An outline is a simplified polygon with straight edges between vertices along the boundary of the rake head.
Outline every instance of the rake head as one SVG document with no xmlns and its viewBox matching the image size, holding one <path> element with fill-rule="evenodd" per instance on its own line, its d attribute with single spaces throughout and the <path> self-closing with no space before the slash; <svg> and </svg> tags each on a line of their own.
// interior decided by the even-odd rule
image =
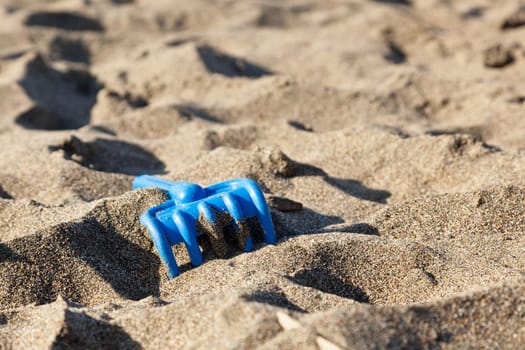
<svg viewBox="0 0 525 350">
<path fill-rule="evenodd" d="M 252 250 L 253 244 L 247 219 L 257 218 L 264 233 L 265 242 L 273 244 L 277 241 L 269 209 L 263 194 L 256 182 L 250 179 L 235 179 L 204 187 L 188 182 L 173 182 L 147 175 L 137 176 L 133 182 L 133 189 L 152 187 L 161 189 L 168 192 L 170 199 L 158 206 L 150 208 L 141 215 L 140 220 L 150 234 L 162 260 L 168 271 L 168 277 L 171 279 L 179 275 L 179 270 L 171 248 L 175 244 L 184 243 L 187 249 L 193 266 L 202 265 L 203 259 L 196 237 L 204 233 L 209 237 L 214 251 L 220 255 L 225 254 L 224 235 L 224 228 L 231 225 L 234 229 L 236 238 L 241 249 L 247 252 Z"/>
</svg>

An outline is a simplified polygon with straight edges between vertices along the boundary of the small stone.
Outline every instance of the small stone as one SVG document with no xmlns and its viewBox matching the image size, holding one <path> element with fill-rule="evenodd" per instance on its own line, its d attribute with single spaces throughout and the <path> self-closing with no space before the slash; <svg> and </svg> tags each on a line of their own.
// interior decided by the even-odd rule
<svg viewBox="0 0 525 350">
<path fill-rule="evenodd" d="M 271 195 L 267 196 L 268 205 L 271 207 L 283 212 L 288 212 L 299 211 L 303 209 L 303 207 L 302 203 L 283 197 L 282 197 Z"/>
<path fill-rule="evenodd" d="M 525 6 L 522 6 L 513 14 L 504 20 L 504 21 L 501 26 L 501 30 L 506 30 L 516 28 L 525 25 Z"/>
<path fill-rule="evenodd" d="M 484 55 L 484 66 L 491 68 L 501 68 L 510 64 L 514 62 L 514 57 L 510 50 L 503 48 L 502 44 L 497 44 L 485 50 Z"/>
<path fill-rule="evenodd" d="M 477 208 L 478 208 L 485 204 L 485 200 L 481 193 L 477 193 L 479 194 L 475 194 L 473 200 L 473 206 Z"/>
<path fill-rule="evenodd" d="M 437 339 L 438 339 L 439 335 L 437 331 L 436 330 L 432 328 L 433 329 L 430 329 L 428 334 L 430 339 L 434 340 Z"/>
<path fill-rule="evenodd" d="M 0 198 L 9 199 L 13 199 L 13 197 L 3 189 L 1 185 L 0 186 Z"/>
<path fill-rule="evenodd" d="M 290 158 L 277 148 L 258 148 L 256 151 L 263 167 L 275 174 L 275 175 L 285 177 L 291 177 L 295 175 L 296 171 L 296 167 L 294 162 Z"/>
</svg>

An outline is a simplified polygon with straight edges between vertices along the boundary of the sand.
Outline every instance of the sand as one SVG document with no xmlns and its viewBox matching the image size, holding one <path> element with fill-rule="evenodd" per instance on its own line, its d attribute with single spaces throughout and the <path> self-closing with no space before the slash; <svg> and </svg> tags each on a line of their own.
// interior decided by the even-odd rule
<svg viewBox="0 0 525 350">
<path fill-rule="evenodd" d="M 517 349 L 525 346 L 525 121 L 523 117 L 525 98 L 525 3 L 518 1 L 400 1 L 345 0 L 229 1 L 107 0 L 5 1 L 0 8 L 0 349 L 364 349 Z M 170 281 L 139 215 L 168 197 L 155 189 L 131 190 L 133 177 L 144 173 L 207 185 L 239 176 L 257 180 L 269 203 L 278 238 L 277 245 L 266 245 L 254 226 L 255 250 L 242 254 L 236 243 L 199 239 L 206 263 L 194 269 L 183 246 L 173 248 L 182 274 Z"/>
</svg>

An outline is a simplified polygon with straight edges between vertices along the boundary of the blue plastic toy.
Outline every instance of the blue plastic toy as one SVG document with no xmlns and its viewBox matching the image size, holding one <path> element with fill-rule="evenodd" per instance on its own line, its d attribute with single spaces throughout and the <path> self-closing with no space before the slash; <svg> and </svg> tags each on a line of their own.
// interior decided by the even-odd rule
<svg viewBox="0 0 525 350">
<path fill-rule="evenodd" d="M 203 259 L 197 240 L 197 236 L 204 233 L 208 235 L 215 251 L 224 251 L 224 228 L 230 225 L 234 228 L 240 247 L 247 252 L 251 251 L 253 246 L 247 219 L 257 217 L 264 234 L 265 242 L 273 244 L 277 241 L 269 209 L 262 192 L 256 182 L 250 179 L 235 179 L 215 184 L 204 188 L 196 184 L 187 182 L 173 182 L 147 175 L 143 175 L 135 178 L 133 182 L 133 189 L 152 187 L 158 188 L 168 192 L 171 199 L 158 206 L 153 207 L 144 212 L 140 217 L 140 221 L 148 230 L 163 262 L 167 266 L 169 280 L 179 275 L 179 269 L 172 251 L 170 247 L 184 241 L 193 266 L 202 265 Z"/>
</svg>

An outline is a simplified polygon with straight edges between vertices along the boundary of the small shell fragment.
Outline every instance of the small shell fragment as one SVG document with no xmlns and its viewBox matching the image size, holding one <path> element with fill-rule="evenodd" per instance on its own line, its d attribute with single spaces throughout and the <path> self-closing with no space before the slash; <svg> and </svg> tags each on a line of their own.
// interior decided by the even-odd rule
<svg viewBox="0 0 525 350">
<path fill-rule="evenodd" d="M 317 344 L 320 350 L 341 350 L 343 349 L 339 346 L 333 343 L 325 338 L 321 336 L 317 336 L 316 339 Z"/>
<path fill-rule="evenodd" d="M 277 312 L 276 316 L 279 323 L 284 330 L 289 330 L 299 328 L 301 327 L 301 324 L 290 316 L 282 312 Z"/>
</svg>

